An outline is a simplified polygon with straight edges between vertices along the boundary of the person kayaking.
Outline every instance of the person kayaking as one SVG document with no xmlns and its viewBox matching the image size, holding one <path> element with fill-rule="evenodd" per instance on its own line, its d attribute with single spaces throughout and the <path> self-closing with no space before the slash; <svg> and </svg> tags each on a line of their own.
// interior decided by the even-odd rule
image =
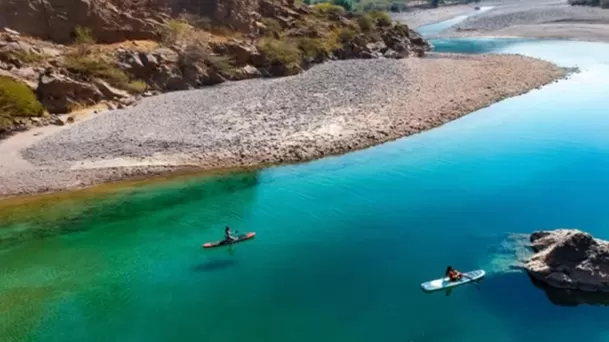
<svg viewBox="0 0 609 342">
<path fill-rule="evenodd" d="M 461 273 L 453 268 L 452 266 L 448 266 L 446 272 L 445 276 L 449 278 L 449 280 L 454 282 L 459 280 L 463 277 L 462 273 Z"/>
<path fill-rule="evenodd" d="M 238 239 L 232 235 L 229 226 L 226 226 L 225 231 L 225 240 L 228 242 L 232 242 Z"/>
</svg>

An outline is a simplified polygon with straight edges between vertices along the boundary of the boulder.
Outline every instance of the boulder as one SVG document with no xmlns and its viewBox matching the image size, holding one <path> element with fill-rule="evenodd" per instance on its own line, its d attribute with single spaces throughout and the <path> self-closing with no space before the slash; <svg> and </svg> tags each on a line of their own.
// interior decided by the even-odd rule
<svg viewBox="0 0 609 342">
<path fill-rule="evenodd" d="M 104 97 L 103 93 L 93 85 L 88 83 L 76 81 L 66 76 L 55 73 L 41 75 L 39 80 L 37 90 L 37 95 L 40 101 L 50 113 L 66 113 L 71 111 L 75 105 L 93 105 L 101 101 Z"/>
<path fill-rule="evenodd" d="M 100 91 L 104 96 L 107 99 L 113 100 L 116 99 L 128 98 L 130 96 L 128 92 L 113 87 L 105 81 L 97 78 L 92 80 L 92 82 Z"/>
<path fill-rule="evenodd" d="M 609 292 L 609 242 L 596 239 L 589 234 L 576 229 L 559 229 L 551 231 L 541 231 L 530 234 L 531 248 L 536 252 L 525 265 L 526 270 L 532 278 L 551 287 L 589 292 Z"/>
<path fill-rule="evenodd" d="M 231 80 L 241 80 L 254 78 L 261 77 L 262 73 L 255 67 L 251 65 L 245 65 L 247 66 L 241 68 L 234 71 L 234 76 L 233 74 Z"/>
<path fill-rule="evenodd" d="M 235 66 L 245 66 L 249 64 L 252 64 L 254 60 L 259 54 L 258 50 L 254 44 L 246 42 L 234 41 L 229 42 L 212 44 L 212 48 L 213 52 L 219 55 L 227 56 L 231 58 L 235 64 Z"/>
</svg>

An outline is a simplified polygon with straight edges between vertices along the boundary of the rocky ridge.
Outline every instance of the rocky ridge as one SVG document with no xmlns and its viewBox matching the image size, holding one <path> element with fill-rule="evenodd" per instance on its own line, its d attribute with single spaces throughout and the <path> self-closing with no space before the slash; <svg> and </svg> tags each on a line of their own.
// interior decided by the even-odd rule
<svg viewBox="0 0 609 342">
<path fill-rule="evenodd" d="M 50 116 L 9 116 L 9 124 L 0 125 L 0 137 L 34 126 L 50 123 L 64 124 L 54 114 L 69 113 L 73 110 L 105 102 L 110 109 L 131 105 L 141 97 L 170 91 L 190 89 L 251 78 L 294 75 L 311 66 L 331 60 L 358 58 L 401 58 L 424 55 L 430 48 L 429 44 L 405 25 L 393 23 L 383 14 L 354 15 L 337 6 L 323 4 L 312 6 L 297 4 L 290 0 L 208 0 L 204 1 L 184 0 L 48 0 L 43 2 L 30 0 L 0 0 L 0 26 L 5 28 L 0 35 L 0 78 L 9 78 L 29 87 Z"/>
<path fill-rule="evenodd" d="M 609 242 L 594 238 L 589 234 L 575 229 L 559 229 L 551 231 L 538 231 L 530 235 L 531 246 L 535 253 L 525 265 L 527 272 L 537 281 L 555 288 L 575 290 L 586 292 L 609 292 Z"/>
</svg>

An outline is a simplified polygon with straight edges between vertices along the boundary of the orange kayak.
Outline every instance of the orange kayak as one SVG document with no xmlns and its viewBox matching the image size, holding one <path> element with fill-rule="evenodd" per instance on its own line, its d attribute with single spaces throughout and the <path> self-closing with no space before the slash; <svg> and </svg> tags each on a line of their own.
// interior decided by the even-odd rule
<svg viewBox="0 0 609 342">
<path fill-rule="evenodd" d="M 202 246 L 204 248 L 209 248 L 218 247 L 226 245 L 230 245 L 248 240 L 254 238 L 256 234 L 255 232 L 250 232 L 243 234 L 236 237 L 236 240 L 233 241 L 221 240 L 222 241 L 204 243 Z"/>
</svg>

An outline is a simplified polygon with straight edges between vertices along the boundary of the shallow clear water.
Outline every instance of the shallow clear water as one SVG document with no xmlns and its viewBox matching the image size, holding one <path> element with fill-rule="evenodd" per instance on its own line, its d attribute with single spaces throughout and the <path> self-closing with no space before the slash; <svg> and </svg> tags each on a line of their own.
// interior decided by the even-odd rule
<svg viewBox="0 0 609 342">
<path fill-rule="evenodd" d="M 467 40 L 451 45 L 451 51 L 517 52 L 550 59 L 567 66 L 580 65 L 583 71 L 566 80 L 500 103 L 433 130 L 367 150 L 305 164 L 267 169 L 259 172 L 209 179 L 192 179 L 124 190 L 98 199 L 39 207 L 30 218 L 4 220 L 3 239 L 19 236 L 0 251 L 0 341 L 266 341 L 540 341 L 609 341 L 609 312 L 605 307 L 585 305 L 568 307 L 556 305 L 523 274 L 508 267 L 515 260 L 509 235 L 562 227 L 577 227 L 609 239 L 609 182 L 606 177 L 609 170 L 609 45 L 591 43 L 506 41 L 491 49 L 485 40 Z M 479 286 L 463 286 L 450 293 L 424 294 L 419 283 L 441 276 L 449 263 L 461 270 L 484 268 L 489 274 Z M 257 231 L 256 239 L 227 249 L 201 250 L 201 243 L 219 239 L 226 223 L 243 232 Z M 448 42 L 434 41 L 435 46 L 448 46 Z"/>
</svg>

